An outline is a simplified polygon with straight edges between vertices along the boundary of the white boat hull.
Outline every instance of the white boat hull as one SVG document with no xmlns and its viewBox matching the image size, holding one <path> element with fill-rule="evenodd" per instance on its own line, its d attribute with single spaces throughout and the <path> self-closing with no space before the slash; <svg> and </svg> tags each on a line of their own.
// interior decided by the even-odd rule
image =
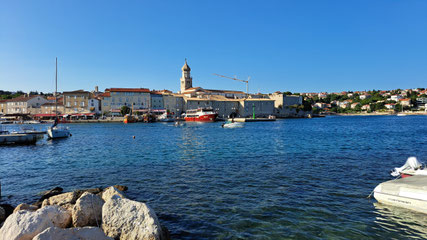
<svg viewBox="0 0 427 240">
<path fill-rule="evenodd" d="M 239 128 L 243 127 L 243 123 L 237 122 L 233 122 L 235 123 L 226 123 L 221 126 L 224 128 Z"/>
<path fill-rule="evenodd" d="M 374 197 L 377 201 L 381 203 L 409 209 L 427 214 L 427 176 L 414 176 L 410 177 L 401 179 L 388 181 L 380 184 L 374 189 Z"/>
<path fill-rule="evenodd" d="M 65 138 L 69 137 L 70 135 L 70 131 L 67 129 L 49 128 L 47 131 L 48 136 L 50 139 Z"/>
</svg>

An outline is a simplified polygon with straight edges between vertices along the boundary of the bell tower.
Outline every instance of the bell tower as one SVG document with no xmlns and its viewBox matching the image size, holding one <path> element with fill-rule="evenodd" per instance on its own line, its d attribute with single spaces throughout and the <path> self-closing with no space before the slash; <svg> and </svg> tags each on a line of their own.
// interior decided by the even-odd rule
<svg viewBox="0 0 427 240">
<path fill-rule="evenodd" d="M 188 65 L 187 63 L 187 59 L 185 59 L 185 63 L 183 67 L 182 68 L 182 75 L 180 79 L 180 81 L 181 93 L 182 93 L 187 89 L 192 88 L 192 78 L 190 74 L 191 69 Z"/>
</svg>

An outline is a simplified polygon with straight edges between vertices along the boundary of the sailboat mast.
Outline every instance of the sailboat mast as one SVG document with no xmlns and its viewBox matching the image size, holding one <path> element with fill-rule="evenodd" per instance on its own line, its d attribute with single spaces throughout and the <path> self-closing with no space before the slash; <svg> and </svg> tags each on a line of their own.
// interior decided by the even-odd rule
<svg viewBox="0 0 427 240">
<path fill-rule="evenodd" d="M 55 80 L 55 110 L 56 118 L 58 117 L 57 104 L 57 56 L 56 58 L 56 65 Z"/>
</svg>

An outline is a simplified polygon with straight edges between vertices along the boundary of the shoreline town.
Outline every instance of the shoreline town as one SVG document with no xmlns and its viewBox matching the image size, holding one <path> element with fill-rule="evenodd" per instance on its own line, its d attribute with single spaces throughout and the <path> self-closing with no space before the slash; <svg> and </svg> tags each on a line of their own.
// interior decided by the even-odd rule
<svg viewBox="0 0 427 240">
<path fill-rule="evenodd" d="M 26 93 L 20 92 L 15 93 L 0 91 L 0 123 L 18 123 L 36 121 L 52 121 L 58 115 L 64 122 L 121 122 L 126 114 L 131 113 L 145 121 L 153 121 L 158 120 L 160 116 L 165 115 L 169 118 L 181 119 L 188 110 L 202 109 L 210 109 L 217 114 L 218 120 L 223 120 L 229 118 L 266 118 L 270 117 L 281 118 L 298 118 L 331 115 L 379 115 L 404 113 L 408 114 L 426 114 L 427 98 L 425 88 L 401 89 L 385 91 L 362 91 L 334 93 L 304 93 L 278 92 L 266 94 L 259 93 L 251 94 L 249 92 L 211 89 L 205 89 L 201 87 L 193 87 L 193 79 L 191 75 L 191 69 L 185 60 L 180 81 L 180 91 L 176 93 L 168 90 L 151 90 L 147 88 L 108 88 L 102 93 L 97 87 L 92 91 L 78 90 L 52 94 L 46 94 L 35 92 Z M 233 80 L 239 80 L 248 84 L 248 81 L 231 78 Z M 59 99 L 56 107 L 54 99 Z"/>
</svg>

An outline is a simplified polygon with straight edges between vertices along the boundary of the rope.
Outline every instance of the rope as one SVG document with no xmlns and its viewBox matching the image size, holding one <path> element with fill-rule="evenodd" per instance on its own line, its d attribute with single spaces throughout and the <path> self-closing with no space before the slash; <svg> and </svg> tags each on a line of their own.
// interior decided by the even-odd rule
<svg viewBox="0 0 427 240">
<path fill-rule="evenodd" d="M 367 198 L 371 198 L 371 197 L 375 190 L 375 187 L 373 191 L 372 189 L 372 191 L 367 197 Z M 394 179 L 392 180 L 394 181 L 398 179 L 401 178 L 401 175 L 399 175 Z"/>
</svg>

